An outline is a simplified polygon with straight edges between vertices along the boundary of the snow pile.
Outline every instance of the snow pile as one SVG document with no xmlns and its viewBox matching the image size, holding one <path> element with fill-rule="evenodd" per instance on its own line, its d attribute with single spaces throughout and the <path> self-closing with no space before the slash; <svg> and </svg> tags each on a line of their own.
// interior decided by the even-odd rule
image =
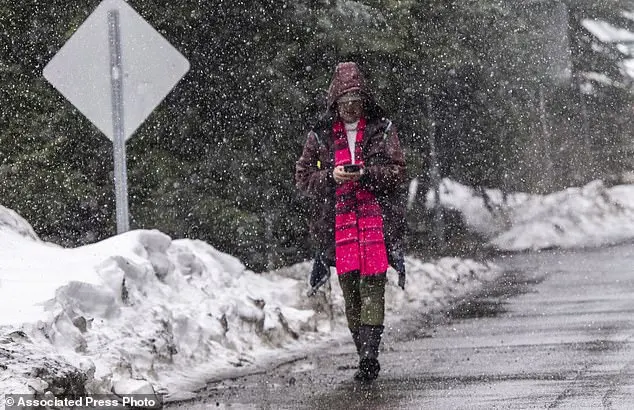
<svg viewBox="0 0 634 410">
<path fill-rule="evenodd" d="M 489 240 L 490 244 L 498 249 L 512 251 L 545 249 L 554 247 L 569 248 L 602 246 L 626 241 L 634 238 L 634 185 L 622 185 L 608 188 L 600 181 L 594 181 L 583 187 L 575 187 L 547 195 L 531 195 L 523 193 L 515 193 L 504 196 L 499 190 L 486 190 L 488 205 L 472 188 L 461 185 L 457 182 L 446 179 L 441 184 L 440 195 L 441 203 L 444 207 L 460 211 L 469 227 Z M 433 204 L 433 192 L 426 199 Z"/>
<path fill-rule="evenodd" d="M 334 273 L 329 284 L 313 298 L 307 298 L 310 263 L 306 262 L 265 274 L 251 272 L 236 258 L 218 251 L 208 244 L 194 240 L 175 240 L 156 230 L 132 231 L 95 244 L 74 249 L 66 249 L 38 240 L 29 225 L 12 211 L 0 208 L 0 311 L 7 312 L 0 316 L 0 391 L 9 393 L 74 394 L 115 392 L 121 394 L 139 391 L 167 393 L 170 398 L 184 398 L 211 377 L 273 360 L 281 355 L 312 348 L 315 342 L 344 336 L 348 338 L 343 311 L 343 301 Z M 408 283 L 405 293 L 395 285 L 396 272 L 390 271 L 390 282 L 386 294 L 389 320 L 393 323 L 406 312 L 437 308 L 478 289 L 483 283 L 500 275 L 495 266 L 451 258 L 442 259 L 435 265 L 407 257 Z"/>
<path fill-rule="evenodd" d="M 22 217 L 12 210 L 0 205 L 0 230 L 3 230 L 17 233 L 23 236 L 28 237 L 34 240 L 39 240 L 36 234 L 29 223 L 25 220 Z"/>
</svg>

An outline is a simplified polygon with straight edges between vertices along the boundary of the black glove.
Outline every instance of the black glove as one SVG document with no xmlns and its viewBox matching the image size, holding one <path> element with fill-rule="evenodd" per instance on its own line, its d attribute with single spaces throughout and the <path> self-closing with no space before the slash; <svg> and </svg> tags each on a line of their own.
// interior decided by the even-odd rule
<svg viewBox="0 0 634 410">
<path fill-rule="evenodd" d="M 315 257 L 309 281 L 311 288 L 309 292 L 309 296 L 314 295 L 318 289 L 328 281 L 330 273 L 330 270 L 326 263 L 322 254 L 318 252 Z"/>
<path fill-rule="evenodd" d="M 395 269 L 398 274 L 398 285 L 401 289 L 405 290 L 406 274 L 403 251 L 393 251 L 391 254 L 391 258 L 390 262 L 391 266 Z"/>
</svg>

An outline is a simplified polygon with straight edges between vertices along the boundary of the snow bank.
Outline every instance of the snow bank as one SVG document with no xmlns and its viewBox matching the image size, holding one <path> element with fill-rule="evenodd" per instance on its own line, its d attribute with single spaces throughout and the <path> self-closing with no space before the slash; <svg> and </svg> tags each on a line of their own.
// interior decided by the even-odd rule
<svg viewBox="0 0 634 410">
<path fill-rule="evenodd" d="M 1 205 L 0 206 L 0 230 L 17 233 L 18 234 L 38 241 L 39 239 L 29 223 L 14 211 Z"/>
<path fill-rule="evenodd" d="M 265 362 L 279 356 L 312 347 L 315 341 L 347 335 L 341 295 L 335 274 L 328 285 L 314 297 L 307 298 L 310 263 L 306 262 L 265 274 L 252 273 L 236 258 L 218 251 L 208 244 L 194 240 L 174 240 L 157 230 L 137 230 L 91 245 L 73 249 L 66 249 L 40 241 L 27 223 L 11 211 L 1 208 L 0 214 L 0 293 L 0 319 L 0 353 L 1 361 L 0 391 L 10 393 L 105 393 L 114 391 L 121 394 L 138 389 L 141 381 L 146 387 L 174 398 L 185 398 L 211 377 Z M 390 271 L 391 281 L 387 290 L 388 320 L 399 318 L 409 310 L 433 309 L 447 304 L 454 298 L 463 296 L 500 274 L 496 267 L 447 257 L 434 265 L 407 257 L 408 283 L 405 293 L 395 286 L 395 272 Z"/>
<path fill-rule="evenodd" d="M 622 185 L 608 188 L 600 181 L 594 181 L 583 187 L 575 187 L 547 195 L 531 195 L 523 193 L 514 193 L 503 196 L 499 190 L 486 190 L 489 202 L 487 207 L 483 199 L 473 189 L 446 179 L 442 182 L 440 198 L 442 205 L 447 208 L 457 210 L 462 213 L 469 228 L 488 239 L 489 244 L 500 250 L 515 251 L 544 249 L 556 247 L 566 248 L 591 247 L 613 244 L 634 239 L 634 185 Z M 431 192 L 428 196 L 428 203 L 434 200 Z"/>
</svg>

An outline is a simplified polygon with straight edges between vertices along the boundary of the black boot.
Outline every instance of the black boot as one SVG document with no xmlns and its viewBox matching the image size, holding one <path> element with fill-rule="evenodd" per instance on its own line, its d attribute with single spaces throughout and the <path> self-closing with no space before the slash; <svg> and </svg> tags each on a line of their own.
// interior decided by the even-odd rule
<svg viewBox="0 0 634 410">
<path fill-rule="evenodd" d="M 354 377 L 356 381 L 366 382 L 370 382 L 374 380 L 378 377 L 380 370 L 380 365 L 377 359 L 364 358 L 360 360 L 359 369 Z"/>
<path fill-rule="evenodd" d="M 380 365 L 378 361 L 379 347 L 384 327 L 380 326 L 362 325 L 359 330 L 359 338 L 361 343 L 359 369 L 354 378 L 359 381 L 372 381 L 376 379 L 380 371 Z"/>
</svg>

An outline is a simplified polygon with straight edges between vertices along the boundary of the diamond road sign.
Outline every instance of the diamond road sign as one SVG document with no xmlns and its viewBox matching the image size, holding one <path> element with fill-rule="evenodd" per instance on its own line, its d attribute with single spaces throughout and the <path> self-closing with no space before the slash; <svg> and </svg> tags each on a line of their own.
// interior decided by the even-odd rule
<svg viewBox="0 0 634 410">
<path fill-rule="evenodd" d="M 189 69 L 189 62 L 123 0 L 104 0 L 77 30 L 44 69 L 44 77 L 113 142 L 117 229 L 118 233 L 129 231 L 129 220 L 125 142 Z"/>
<path fill-rule="evenodd" d="M 81 112 L 109 138 L 114 141 L 111 52 L 111 36 L 109 36 L 109 12 L 118 11 L 118 25 L 120 41 L 120 72 L 114 73 L 121 76 L 121 87 L 123 136 L 127 140 L 189 69 L 189 62 L 163 37 L 133 9 L 124 0 L 104 0 L 77 30 L 47 65 L 44 69 L 44 77 Z"/>
</svg>

